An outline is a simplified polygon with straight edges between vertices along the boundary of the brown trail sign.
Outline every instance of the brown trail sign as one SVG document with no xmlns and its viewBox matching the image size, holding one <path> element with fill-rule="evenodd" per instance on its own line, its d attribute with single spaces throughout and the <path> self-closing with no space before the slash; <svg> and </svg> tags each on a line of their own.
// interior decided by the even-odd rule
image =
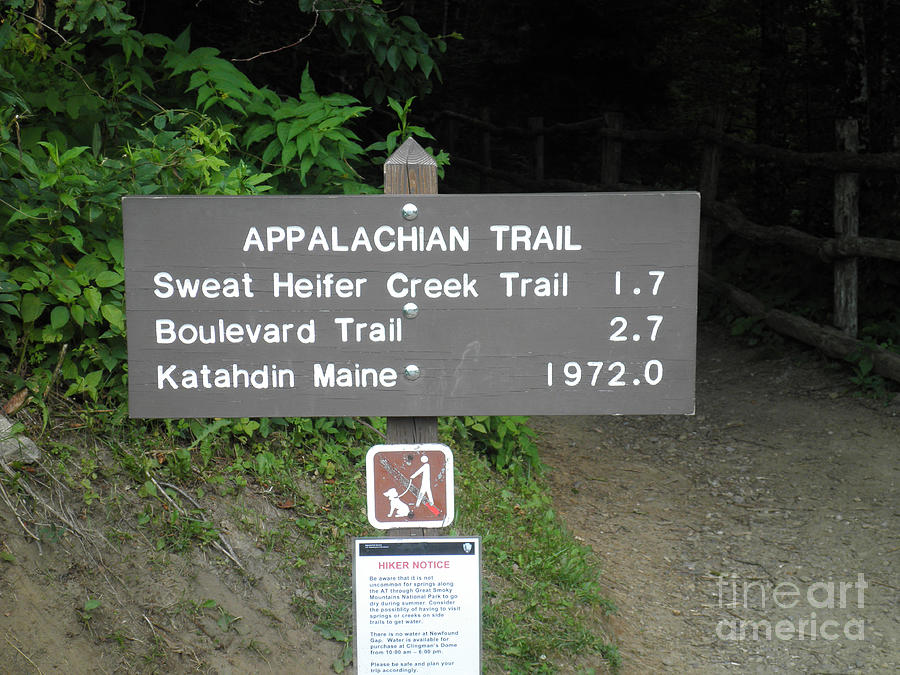
<svg viewBox="0 0 900 675">
<path fill-rule="evenodd" d="M 397 529 L 407 527 L 445 527 L 451 525 L 454 515 L 454 480 L 452 454 L 448 447 L 437 443 L 374 445 L 367 453 L 366 466 L 368 518 L 373 527 L 380 529 Z"/>
<path fill-rule="evenodd" d="M 544 414 L 688 414 L 693 411 L 696 315 L 698 200 L 696 193 L 595 193 L 589 194 L 206 197 L 128 197 L 124 200 L 130 411 L 134 417 L 372 416 L 430 418 L 439 415 Z M 389 442 L 431 442 L 432 438 L 391 438 Z"/>
</svg>

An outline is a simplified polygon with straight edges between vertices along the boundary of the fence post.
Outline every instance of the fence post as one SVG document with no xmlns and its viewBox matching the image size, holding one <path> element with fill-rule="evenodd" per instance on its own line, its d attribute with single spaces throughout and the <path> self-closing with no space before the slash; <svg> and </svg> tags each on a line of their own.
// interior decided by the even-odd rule
<svg viewBox="0 0 900 675">
<path fill-rule="evenodd" d="M 717 140 L 704 141 L 701 170 L 699 182 L 699 188 L 703 202 L 712 202 L 716 200 L 721 156 L 721 146 Z M 710 270 L 712 262 L 713 240 L 710 230 L 710 219 L 702 218 L 700 226 L 700 256 L 699 263 L 701 269 Z M 712 112 L 709 119 L 710 126 L 717 133 L 723 132 L 725 120 L 725 108 L 721 105 L 717 105 Z"/>
<path fill-rule="evenodd" d="M 834 260 L 834 325 L 850 337 L 856 337 L 858 330 L 858 258 L 849 257 Z M 859 173 L 836 173 L 834 180 L 834 232 L 837 240 L 859 237 Z M 854 119 L 836 120 L 835 129 L 838 149 L 850 152 L 859 152 L 859 136 L 858 121 Z"/>
<path fill-rule="evenodd" d="M 491 159 L 491 135 L 489 130 L 485 129 L 481 135 L 482 153 L 481 162 L 483 166 L 489 169 L 492 168 Z M 481 111 L 481 118 L 483 122 L 490 123 L 490 107 L 483 107 Z M 487 178 L 485 173 L 480 173 L 479 186 L 480 192 L 486 192 L 486 186 Z"/>
<path fill-rule="evenodd" d="M 601 167 L 600 183 L 604 186 L 610 186 L 618 184 L 620 180 L 622 149 L 621 139 L 604 136 L 602 144 Z M 624 114 L 617 112 L 606 112 L 604 116 L 607 130 L 622 131 L 624 124 Z"/>
<path fill-rule="evenodd" d="M 534 179 L 539 180 L 544 180 L 544 157 L 545 137 L 543 133 L 544 121 L 544 117 L 528 117 L 528 126 L 530 131 L 534 132 Z"/>
<path fill-rule="evenodd" d="M 384 194 L 437 194 L 438 190 L 436 161 L 412 138 L 408 138 L 384 163 Z M 386 444 L 409 444 L 434 443 L 438 441 L 437 417 L 387 417 Z M 424 528 L 401 528 L 392 531 L 397 536 L 424 535 Z"/>
</svg>

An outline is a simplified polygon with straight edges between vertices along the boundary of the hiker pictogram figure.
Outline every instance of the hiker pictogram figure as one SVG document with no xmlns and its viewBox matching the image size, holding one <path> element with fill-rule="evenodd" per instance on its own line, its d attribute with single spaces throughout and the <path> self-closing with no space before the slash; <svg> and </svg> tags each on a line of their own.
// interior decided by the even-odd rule
<svg viewBox="0 0 900 675">
<path fill-rule="evenodd" d="M 427 455 L 423 454 L 421 458 L 423 465 L 410 477 L 410 481 L 414 480 L 417 476 L 422 475 L 422 481 L 419 489 L 415 506 L 419 507 L 423 500 L 427 496 L 426 505 L 433 504 L 434 500 L 432 494 L 431 487 L 430 466 L 428 463 L 429 460 Z"/>
<path fill-rule="evenodd" d="M 373 446 L 366 456 L 367 508 L 370 524 L 379 529 L 389 529 L 410 526 L 433 527 L 444 527 L 454 519 L 452 453 L 448 447 L 437 444 L 407 444 L 408 445 Z"/>
</svg>

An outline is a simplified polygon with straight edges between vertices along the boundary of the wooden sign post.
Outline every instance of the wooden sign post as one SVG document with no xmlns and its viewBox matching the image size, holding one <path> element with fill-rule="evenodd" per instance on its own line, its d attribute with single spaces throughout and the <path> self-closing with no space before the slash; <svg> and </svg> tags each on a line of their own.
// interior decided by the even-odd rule
<svg viewBox="0 0 900 675">
<path fill-rule="evenodd" d="M 436 161 L 422 149 L 414 139 L 410 137 L 388 158 L 384 165 L 384 194 L 438 194 Z M 386 442 L 391 445 L 438 443 L 437 417 L 387 417 Z M 424 528 L 399 528 L 393 531 L 399 536 L 409 536 L 424 535 Z"/>
<path fill-rule="evenodd" d="M 384 194 L 438 194 L 436 161 L 423 150 L 414 139 L 409 138 L 389 157 L 384 166 Z M 387 417 L 387 444 L 434 443 L 438 442 L 437 417 Z"/>
</svg>

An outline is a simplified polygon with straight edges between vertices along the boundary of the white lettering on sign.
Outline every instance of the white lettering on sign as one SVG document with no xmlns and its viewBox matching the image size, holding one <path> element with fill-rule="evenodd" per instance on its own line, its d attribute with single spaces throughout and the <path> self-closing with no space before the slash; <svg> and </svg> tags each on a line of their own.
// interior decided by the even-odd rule
<svg viewBox="0 0 900 675">
<path fill-rule="evenodd" d="M 542 225 L 536 228 L 528 225 L 511 225 L 500 224 L 490 226 L 490 230 L 496 234 L 496 251 L 502 251 L 506 250 L 513 251 L 521 250 L 528 251 L 581 251 L 582 245 L 572 241 L 572 225 L 554 226 L 555 234 L 551 234 L 550 226 Z"/>
<path fill-rule="evenodd" d="M 552 277 L 523 277 L 517 272 L 503 272 L 498 275 L 506 281 L 505 289 L 506 297 L 512 297 L 516 295 L 523 297 L 530 295 L 537 297 L 568 297 L 568 273 L 554 273 Z"/>
<path fill-rule="evenodd" d="M 206 298 L 213 299 L 221 297 L 227 298 L 254 297 L 253 293 L 250 289 L 252 278 L 249 273 L 244 273 L 240 279 L 229 277 L 221 281 L 214 278 L 174 278 L 167 272 L 159 272 L 154 277 L 154 283 L 157 287 L 153 294 L 162 299 L 170 298 L 176 295 L 181 298 L 197 298 L 199 294 Z"/>
<path fill-rule="evenodd" d="M 432 299 L 443 297 L 452 298 L 478 298 L 478 293 L 475 287 L 478 279 L 470 278 L 469 273 L 464 273 L 461 279 L 452 277 L 442 280 L 438 278 L 432 278 L 424 279 L 416 277 L 411 278 L 402 272 L 397 272 L 390 275 L 387 280 L 386 287 L 390 296 L 394 298 L 414 298 L 423 296 Z"/>
<path fill-rule="evenodd" d="M 280 273 L 273 272 L 273 293 L 276 298 L 280 297 L 282 293 L 288 297 L 298 297 L 304 299 L 313 298 L 328 298 L 335 297 L 345 299 L 355 297 L 361 297 L 363 285 L 368 282 L 366 278 L 335 277 L 333 273 L 317 274 L 314 279 L 305 277 L 295 278 L 293 272 L 287 272 L 283 280 Z"/>
<path fill-rule="evenodd" d="M 336 317 L 333 322 L 341 327 L 341 341 L 346 342 L 350 341 L 361 342 L 365 340 L 372 342 L 402 342 L 402 323 L 400 318 L 390 318 L 386 324 L 381 322 L 361 322 L 351 317 Z"/>
<path fill-rule="evenodd" d="M 224 199 L 208 197 L 174 198 L 129 196 L 123 202 L 127 276 L 131 412 L 136 416 L 194 416 L 213 412 L 222 416 L 380 412 L 423 414 L 511 413 L 521 409 L 557 415 L 603 411 L 610 414 L 692 413 L 693 404 L 696 321 L 696 248 L 699 196 L 694 193 L 581 194 L 577 195 L 416 195 L 364 198 L 328 196 Z M 405 517 L 403 506 L 392 506 L 386 485 L 377 495 L 387 526 Z"/>
<path fill-rule="evenodd" d="M 295 248 L 312 252 L 423 252 L 440 251 L 444 252 L 469 251 L 470 241 L 469 226 L 444 228 L 437 226 L 429 228 L 423 226 L 395 227 L 384 225 L 377 227 L 371 236 L 365 227 L 357 227 L 352 237 L 342 237 L 342 230 L 337 226 L 324 227 L 314 226 L 307 237 L 307 231 L 301 226 L 284 226 L 250 227 L 244 240 L 243 251 L 271 252 L 278 251 L 293 252 Z"/>
<path fill-rule="evenodd" d="M 183 389 L 248 389 L 293 388 L 295 384 L 295 376 L 293 370 L 279 367 L 274 364 L 257 369 L 249 370 L 241 367 L 235 363 L 228 367 L 213 369 L 204 363 L 199 369 L 179 369 L 175 363 L 167 367 L 157 365 L 157 388 L 161 390 L 168 388 L 174 390 Z"/>
<path fill-rule="evenodd" d="M 336 387 L 345 388 L 353 387 L 360 388 L 376 387 L 391 388 L 397 384 L 397 373 L 395 369 L 388 367 L 379 369 L 371 367 L 363 367 L 358 364 L 353 364 L 353 367 L 336 367 L 335 363 L 322 364 L 317 362 L 313 366 L 313 383 L 316 388 L 332 388 Z"/>
<path fill-rule="evenodd" d="M 316 340 L 315 320 L 296 326 L 292 323 L 274 324 L 225 323 L 223 318 L 211 324 L 200 324 L 184 323 L 179 325 L 170 319 L 156 319 L 155 324 L 156 344 L 169 344 L 178 343 L 187 345 L 197 343 L 205 344 L 228 343 L 235 344 L 250 343 L 283 344 L 295 339 L 302 344 L 313 344 Z"/>
</svg>

